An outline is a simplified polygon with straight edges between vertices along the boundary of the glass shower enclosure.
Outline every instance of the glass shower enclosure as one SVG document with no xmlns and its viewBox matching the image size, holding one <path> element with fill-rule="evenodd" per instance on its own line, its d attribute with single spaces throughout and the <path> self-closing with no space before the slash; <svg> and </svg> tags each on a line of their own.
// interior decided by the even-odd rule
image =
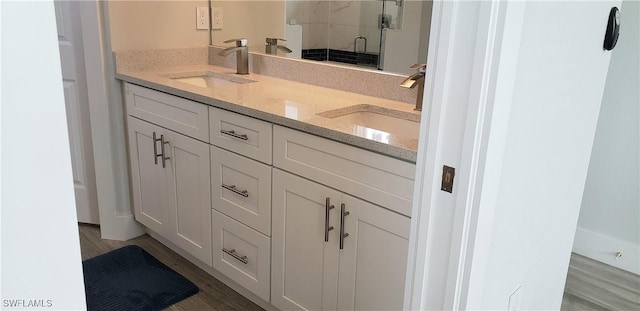
<svg viewBox="0 0 640 311">
<path fill-rule="evenodd" d="M 371 0 L 349 1 L 309 1 L 287 0 L 287 24 L 301 24 L 303 29 L 302 58 L 307 59 L 343 63 L 383 70 L 384 43 L 385 31 L 392 29 L 400 29 L 402 25 L 403 0 Z"/>
</svg>

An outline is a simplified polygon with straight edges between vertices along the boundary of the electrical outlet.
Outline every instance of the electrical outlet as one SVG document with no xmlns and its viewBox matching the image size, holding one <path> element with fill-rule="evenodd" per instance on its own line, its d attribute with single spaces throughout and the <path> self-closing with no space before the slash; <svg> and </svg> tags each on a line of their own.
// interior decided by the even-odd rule
<svg viewBox="0 0 640 311">
<path fill-rule="evenodd" d="M 223 8 L 221 7 L 213 7 L 212 10 L 212 18 L 213 16 L 212 23 L 212 29 L 217 30 L 223 29 Z"/>
<path fill-rule="evenodd" d="M 509 297 L 508 307 L 507 310 L 510 311 L 516 311 L 521 310 L 522 288 L 522 286 L 519 286 Z"/>
<path fill-rule="evenodd" d="M 196 29 L 201 30 L 208 30 L 209 28 L 209 12 L 208 7 L 197 7 L 196 10 Z"/>
</svg>

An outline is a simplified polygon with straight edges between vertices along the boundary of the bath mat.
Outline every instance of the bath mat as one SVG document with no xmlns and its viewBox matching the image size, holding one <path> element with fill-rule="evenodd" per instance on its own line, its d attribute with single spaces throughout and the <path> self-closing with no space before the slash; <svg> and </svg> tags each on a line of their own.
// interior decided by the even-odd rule
<svg viewBox="0 0 640 311">
<path fill-rule="evenodd" d="M 117 249 L 99 256 L 83 261 L 83 267 L 87 305 L 87 309 L 91 311 L 108 310 L 161 310 L 198 292 L 198 288 L 191 282 L 160 262 L 140 247 L 132 245 Z"/>
</svg>

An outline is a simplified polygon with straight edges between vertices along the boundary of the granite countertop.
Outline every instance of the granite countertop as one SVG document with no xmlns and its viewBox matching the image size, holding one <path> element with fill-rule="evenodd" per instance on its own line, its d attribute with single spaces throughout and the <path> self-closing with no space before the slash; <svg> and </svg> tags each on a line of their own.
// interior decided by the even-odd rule
<svg viewBox="0 0 640 311">
<path fill-rule="evenodd" d="M 409 162 L 415 163 L 418 144 L 418 135 L 416 131 L 395 135 L 330 118 L 331 111 L 338 109 L 358 109 L 350 107 L 356 105 L 369 105 L 368 109 L 390 109 L 398 111 L 405 117 L 419 121 L 420 113 L 413 110 L 413 105 L 406 103 L 321 87 L 252 73 L 248 75 L 236 75 L 234 69 L 210 65 L 194 65 L 142 71 L 119 71 L 115 74 L 117 79 L 153 89 L 216 107 L 245 115 L 379 153 Z M 215 79 L 210 87 L 201 87 L 171 79 L 173 78 L 197 75 L 207 72 L 221 73 L 227 79 L 232 80 L 238 78 L 256 81 L 252 83 L 236 83 Z"/>
</svg>

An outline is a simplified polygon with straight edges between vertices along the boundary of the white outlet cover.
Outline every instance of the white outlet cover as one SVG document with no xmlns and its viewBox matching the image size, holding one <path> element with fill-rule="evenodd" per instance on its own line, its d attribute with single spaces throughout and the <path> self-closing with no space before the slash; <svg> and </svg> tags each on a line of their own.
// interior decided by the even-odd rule
<svg viewBox="0 0 640 311">
<path fill-rule="evenodd" d="M 197 7 L 196 10 L 196 29 L 199 30 L 208 30 L 209 28 L 209 12 L 208 7 Z"/>
<path fill-rule="evenodd" d="M 221 7 L 213 7 L 212 10 L 212 29 L 214 30 L 218 30 L 223 29 L 223 8 Z"/>
</svg>

